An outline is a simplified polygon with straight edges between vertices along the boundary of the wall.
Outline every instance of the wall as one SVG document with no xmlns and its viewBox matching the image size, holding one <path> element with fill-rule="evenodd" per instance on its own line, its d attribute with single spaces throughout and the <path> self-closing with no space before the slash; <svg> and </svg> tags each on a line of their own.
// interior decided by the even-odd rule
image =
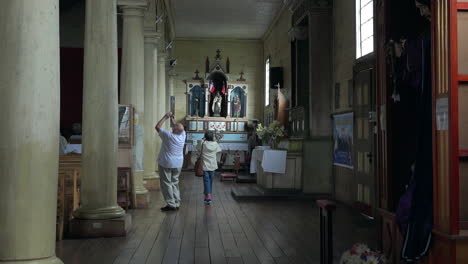
<svg viewBox="0 0 468 264">
<path fill-rule="evenodd" d="M 263 89 L 264 85 L 263 76 L 263 48 L 261 40 L 251 40 L 197 39 L 176 39 L 173 52 L 174 56 L 177 60 L 177 64 L 175 71 L 178 75 L 175 79 L 176 117 L 180 122 L 186 115 L 186 86 L 183 80 L 190 80 L 195 76 L 194 72 L 198 69 L 201 72 L 199 77 L 204 77 L 205 66 L 205 62 L 207 55 L 212 63 L 217 49 L 221 49 L 221 54 L 224 64 L 228 56 L 230 60 L 230 76 L 231 80 L 235 80 L 239 78 L 241 70 L 245 73 L 244 77 L 249 84 L 248 99 L 248 108 L 247 117 L 261 119 L 263 115 Z"/>
<path fill-rule="evenodd" d="M 289 101 L 291 94 L 291 90 L 292 80 L 291 75 L 292 71 L 291 64 L 291 43 L 288 36 L 288 32 L 291 26 L 291 12 L 285 8 L 281 13 L 279 19 L 272 25 L 271 30 L 264 38 L 264 55 L 263 62 L 270 56 L 270 67 L 283 67 L 283 84 L 284 88 L 282 92 Z M 276 90 L 270 90 L 270 103 L 272 103 L 276 94 Z"/>
<path fill-rule="evenodd" d="M 351 111 L 352 109 L 348 103 L 348 90 L 349 92 L 348 82 L 353 79 L 353 66 L 355 59 L 356 50 L 355 27 L 355 2 L 347 0 L 335 0 L 333 9 L 334 23 L 334 56 L 333 60 L 334 70 L 332 91 L 334 95 L 332 99 L 334 112 Z M 346 202 L 351 202 L 356 200 L 357 196 L 356 184 L 354 178 L 354 171 L 350 169 L 334 166 L 334 177 L 335 195 L 336 199 Z M 335 107 L 335 84 L 340 83 L 340 94 L 339 107 Z"/>
</svg>

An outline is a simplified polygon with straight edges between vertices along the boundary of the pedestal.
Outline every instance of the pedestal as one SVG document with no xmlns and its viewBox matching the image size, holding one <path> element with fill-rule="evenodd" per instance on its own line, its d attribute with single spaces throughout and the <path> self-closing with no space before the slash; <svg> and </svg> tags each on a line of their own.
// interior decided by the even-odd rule
<svg viewBox="0 0 468 264">
<path fill-rule="evenodd" d="M 70 224 L 70 236 L 77 238 L 107 237 L 114 237 L 125 236 L 130 229 L 132 224 L 132 216 L 128 214 L 122 217 L 113 219 L 91 220 L 73 219 Z"/>
</svg>

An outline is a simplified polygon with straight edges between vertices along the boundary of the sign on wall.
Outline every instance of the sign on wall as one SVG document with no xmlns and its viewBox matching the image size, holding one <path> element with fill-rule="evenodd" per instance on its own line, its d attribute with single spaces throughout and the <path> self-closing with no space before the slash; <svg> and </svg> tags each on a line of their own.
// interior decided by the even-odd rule
<svg viewBox="0 0 468 264">
<path fill-rule="evenodd" d="M 354 113 L 348 113 L 344 114 L 333 115 L 333 132 L 334 148 L 333 152 L 334 156 L 334 165 L 349 168 L 354 168 L 353 161 L 353 150 L 354 144 L 353 139 L 354 117 Z"/>
</svg>

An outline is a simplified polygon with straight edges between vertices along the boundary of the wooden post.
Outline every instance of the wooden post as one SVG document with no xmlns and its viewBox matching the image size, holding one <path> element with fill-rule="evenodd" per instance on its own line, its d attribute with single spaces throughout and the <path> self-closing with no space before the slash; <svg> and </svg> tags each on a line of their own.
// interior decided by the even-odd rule
<svg viewBox="0 0 468 264">
<path fill-rule="evenodd" d="M 320 264 L 333 264 L 333 231 L 332 233 L 333 227 L 333 212 L 336 208 L 336 204 L 334 202 L 326 200 L 317 200 L 317 204 L 319 208 L 320 226 Z"/>
</svg>

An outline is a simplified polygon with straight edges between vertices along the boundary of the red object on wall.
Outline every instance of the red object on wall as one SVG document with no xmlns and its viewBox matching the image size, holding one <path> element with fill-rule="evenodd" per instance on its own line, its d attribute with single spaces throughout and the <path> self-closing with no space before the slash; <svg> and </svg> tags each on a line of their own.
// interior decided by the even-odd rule
<svg viewBox="0 0 468 264">
<path fill-rule="evenodd" d="M 60 128 L 63 129 L 71 128 L 73 123 L 82 123 L 83 86 L 83 74 L 84 52 L 84 48 L 70 48 L 62 47 L 60 50 L 60 86 L 61 84 L 60 93 L 61 91 L 60 100 Z M 121 48 L 118 51 L 118 73 L 119 93 L 120 91 L 120 74 Z"/>
</svg>

